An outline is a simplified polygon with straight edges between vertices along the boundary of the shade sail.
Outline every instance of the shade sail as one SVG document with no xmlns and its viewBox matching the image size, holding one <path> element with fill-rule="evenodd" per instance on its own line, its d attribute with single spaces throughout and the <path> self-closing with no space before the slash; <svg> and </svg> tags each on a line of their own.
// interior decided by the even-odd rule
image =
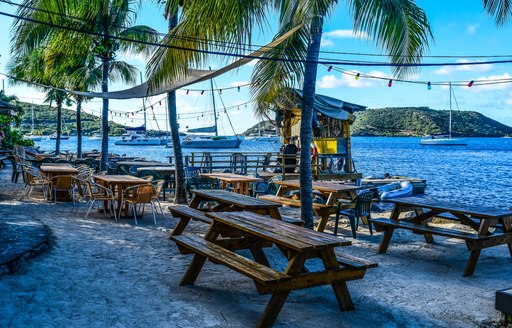
<svg viewBox="0 0 512 328">
<path fill-rule="evenodd" d="M 332 118 L 343 120 L 347 120 L 349 118 L 349 114 L 359 111 L 365 110 L 368 107 L 347 102 L 331 97 L 325 95 L 315 94 L 314 109 L 323 114 Z M 294 89 L 295 93 L 300 99 L 302 104 L 303 90 Z"/>
</svg>

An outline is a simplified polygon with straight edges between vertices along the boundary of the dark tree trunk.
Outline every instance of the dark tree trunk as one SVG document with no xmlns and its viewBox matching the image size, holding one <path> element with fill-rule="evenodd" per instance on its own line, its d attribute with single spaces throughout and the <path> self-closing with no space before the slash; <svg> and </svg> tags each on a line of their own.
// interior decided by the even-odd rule
<svg viewBox="0 0 512 328">
<path fill-rule="evenodd" d="M 57 124 L 56 135 L 57 133 L 56 140 L 55 155 L 58 156 L 60 155 L 61 133 L 62 135 L 62 102 L 58 100 L 57 105 Z"/>
<path fill-rule="evenodd" d="M 107 168 L 108 154 L 108 147 L 109 127 L 108 123 L 109 99 L 103 99 L 102 116 L 102 132 L 101 155 L 101 161 L 100 170 L 104 172 Z M 109 59 L 105 57 L 102 60 L 102 92 L 108 92 L 109 65 Z"/>
<path fill-rule="evenodd" d="M 167 100 L 169 122 L 174 155 L 175 171 L 175 202 L 180 204 L 187 203 L 186 182 L 181 144 L 179 137 L 179 126 L 177 121 L 176 92 L 172 91 L 167 93 Z M 177 12 L 169 20 L 168 27 L 170 32 L 177 24 Z"/>
<path fill-rule="evenodd" d="M 312 142 L 312 123 L 315 92 L 315 88 L 317 73 L 317 63 L 322 33 L 323 20 L 323 16 L 316 16 L 312 21 L 310 38 L 307 51 L 307 62 L 305 66 L 303 89 L 303 101 L 300 131 L 300 180 L 301 218 L 305 223 L 305 227 L 312 229 L 314 227 L 313 208 L 312 185 L 312 173 L 310 153 L 310 145 Z"/>
<path fill-rule="evenodd" d="M 78 96 L 76 100 L 77 100 L 76 114 L 76 118 L 77 138 L 77 158 L 81 158 L 82 156 L 82 137 L 81 116 L 81 110 L 82 102 L 83 100 L 81 96 Z"/>
</svg>

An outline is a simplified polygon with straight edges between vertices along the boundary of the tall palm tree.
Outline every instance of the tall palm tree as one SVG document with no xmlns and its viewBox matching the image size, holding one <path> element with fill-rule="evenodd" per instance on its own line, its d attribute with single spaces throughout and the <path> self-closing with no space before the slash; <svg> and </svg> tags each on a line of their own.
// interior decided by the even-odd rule
<svg viewBox="0 0 512 328">
<path fill-rule="evenodd" d="M 147 26 L 133 26 L 136 15 L 136 11 L 140 5 L 140 1 L 134 0 L 102 0 L 80 1 L 52 0 L 40 0 L 35 3 L 31 0 L 24 0 L 24 5 L 18 11 L 19 16 L 60 25 L 72 27 L 73 30 L 63 29 L 53 26 L 48 26 L 32 21 L 26 21 L 19 19 L 14 22 L 13 52 L 28 52 L 45 42 L 52 39 L 58 39 L 61 52 L 73 56 L 84 56 L 93 55 L 102 67 L 101 92 L 108 92 L 110 76 L 113 72 L 118 72 L 118 77 L 122 80 L 129 83 L 136 83 L 136 67 L 115 59 L 120 52 L 142 53 L 148 55 L 151 49 L 143 44 L 124 40 L 117 38 L 123 38 L 135 41 L 152 42 L 157 42 L 159 38 L 155 30 Z M 108 136 L 109 128 L 108 123 L 109 101 L 106 97 L 103 101 L 102 116 L 102 126 L 103 134 L 101 150 L 101 169 L 105 171 L 108 158 Z M 38 10 L 31 10 L 35 6 Z"/>
<path fill-rule="evenodd" d="M 65 92 L 42 86 L 40 85 L 52 85 L 59 88 L 65 88 L 63 81 L 56 73 L 55 71 L 49 70 L 45 64 L 46 56 L 46 48 L 39 47 L 30 52 L 26 52 L 12 58 L 8 66 L 10 74 L 22 80 L 32 83 L 37 83 L 36 88 L 46 92 L 46 96 L 45 101 L 51 104 L 55 101 L 57 110 L 57 120 L 55 153 L 60 155 L 60 149 L 62 129 L 62 107 L 69 96 Z M 12 83 L 23 83 L 12 79 Z"/>
<path fill-rule="evenodd" d="M 494 16 L 496 24 L 501 27 L 511 20 L 512 16 L 512 2 L 509 0 L 483 0 L 484 9 L 489 15 Z"/>
<path fill-rule="evenodd" d="M 313 227 L 312 190 L 312 178 L 309 146 L 312 140 L 312 119 L 320 44 L 324 21 L 339 2 L 335 0 L 318 0 L 258 1 L 244 0 L 233 2 L 226 1 L 204 0 L 199 1 L 189 0 L 184 3 L 182 17 L 178 25 L 163 41 L 167 44 L 184 46 L 191 49 L 208 50 L 221 48 L 232 53 L 242 53 L 244 44 L 250 41 L 254 26 L 265 28 L 269 10 L 277 10 L 279 14 L 279 29 L 276 35 L 281 35 L 300 24 L 304 24 L 304 28 L 276 49 L 271 49 L 267 56 L 283 59 L 305 60 L 304 62 L 268 61 L 259 61 L 254 73 L 252 95 L 258 102 L 257 110 L 262 111 L 290 85 L 301 85 L 304 91 L 302 108 L 300 177 L 301 183 L 301 216 L 307 227 Z M 366 33 L 375 40 L 376 44 L 387 51 L 392 61 L 396 63 L 415 63 L 420 60 L 432 36 L 429 24 L 424 11 L 417 6 L 414 0 L 346 0 L 345 3 L 352 13 L 355 29 Z M 195 52 L 178 51 L 171 49 L 158 49 L 149 66 L 153 85 L 168 82 L 187 74 L 188 67 L 192 64 L 200 65 L 206 61 L 206 55 Z M 405 66 L 395 66 L 394 73 L 399 76 L 406 74 L 412 70 Z M 178 6 L 179 0 L 168 0 L 168 6 Z M 214 42 L 201 42 L 202 39 Z M 254 80 L 262 83 L 255 84 Z"/>
</svg>

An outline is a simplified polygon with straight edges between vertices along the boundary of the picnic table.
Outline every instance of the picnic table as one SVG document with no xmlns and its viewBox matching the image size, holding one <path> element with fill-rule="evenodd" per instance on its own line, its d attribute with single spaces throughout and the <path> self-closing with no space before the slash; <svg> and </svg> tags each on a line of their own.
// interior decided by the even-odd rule
<svg viewBox="0 0 512 328">
<path fill-rule="evenodd" d="M 469 276 L 473 274 L 482 249 L 502 245 L 508 245 L 509 251 L 512 257 L 512 210 L 504 210 L 488 207 L 464 205 L 453 202 L 415 197 L 405 197 L 387 201 L 394 203 L 394 208 L 389 219 L 384 218 L 370 219 L 377 231 L 384 231 L 378 251 L 379 255 L 386 252 L 395 229 L 407 229 L 419 234 L 423 234 L 427 243 L 433 243 L 433 235 L 437 235 L 465 240 L 470 256 L 464 271 L 464 276 Z M 455 221 L 474 230 L 474 233 L 464 232 L 460 230 L 429 226 L 427 221 L 435 216 Z M 399 219 L 401 213 L 415 211 L 415 216 Z M 490 227 L 500 227 L 495 230 L 491 234 Z"/>
<path fill-rule="evenodd" d="M 267 215 L 278 220 L 282 220 L 279 210 L 280 204 L 252 197 L 223 190 L 200 190 L 196 189 L 192 191 L 193 197 L 189 205 L 180 205 L 170 206 L 169 209 L 173 216 L 180 219 L 179 223 L 173 231 L 171 235 L 178 235 L 182 234 L 191 219 L 209 224 L 213 223 L 210 218 L 206 217 L 205 212 L 217 212 L 229 210 L 234 211 L 247 211 L 263 215 Z M 206 210 L 198 207 L 204 202 L 215 202 L 217 205 Z M 287 221 L 293 222 L 293 220 L 287 219 Z"/>
<path fill-rule="evenodd" d="M 131 161 L 121 160 L 123 161 L 119 161 L 115 164 L 119 165 L 134 166 L 144 167 L 153 166 L 173 166 L 173 165 L 166 163 L 159 162 L 155 161 Z"/>
<path fill-rule="evenodd" d="M 144 179 L 128 175 L 94 175 L 93 177 L 95 181 L 99 184 L 104 186 L 112 190 L 113 194 L 117 197 L 117 201 L 118 207 L 116 210 L 116 216 L 117 218 L 121 210 L 121 206 L 123 191 L 129 186 L 137 185 L 142 184 L 147 184 L 150 182 Z M 124 211 L 125 216 L 129 215 L 128 211 L 128 205 L 126 205 Z M 108 206 L 106 201 L 104 207 Z"/>
<path fill-rule="evenodd" d="M 354 199 L 357 195 L 356 191 L 362 188 L 354 185 L 345 184 L 329 181 L 312 181 L 313 190 L 319 191 L 327 199 L 325 204 L 313 203 L 313 209 L 316 215 L 320 216 L 320 221 L 315 229 L 318 231 L 323 232 L 331 214 L 335 213 L 338 199 Z M 286 193 L 300 189 L 300 180 L 286 180 L 284 181 L 277 181 L 273 183 L 280 185 L 276 195 L 266 195 L 260 196 L 260 198 L 271 201 L 294 207 L 300 207 L 301 203 L 299 198 L 285 197 Z"/>
<path fill-rule="evenodd" d="M 263 181 L 260 178 L 230 173 L 202 173 L 200 174 L 202 177 L 213 178 L 218 179 L 221 183 L 221 189 L 226 189 L 228 184 L 232 184 L 234 192 L 240 194 L 249 195 L 249 186 L 251 182 Z"/>
<path fill-rule="evenodd" d="M 323 285 L 331 285 L 341 310 L 346 311 L 355 309 L 346 282 L 363 278 L 367 269 L 377 264 L 339 252 L 335 252 L 335 247 L 351 245 L 348 241 L 300 227 L 278 220 L 274 220 L 254 213 L 230 212 L 212 213 L 205 213 L 213 222 L 204 238 L 196 235 L 186 234 L 171 237 L 177 244 L 195 254 L 179 285 L 193 285 L 207 259 L 214 263 L 223 265 L 252 279 L 256 286 L 258 293 L 272 295 L 256 327 L 269 327 L 273 325 L 290 292 L 294 290 L 303 289 Z M 271 268 L 262 245 L 275 244 L 289 262 L 284 270 Z M 321 259 L 322 266 L 317 265 L 313 268 L 306 268 L 307 259 Z M 234 252 L 240 249 L 250 249 L 254 260 Z M 230 232 L 242 237 L 231 239 L 227 238 L 219 239 L 222 233 Z"/>
<path fill-rule="evenodd" d="M 70 164 L 66 163 L 47 163 L 40 166 L 40 170 L 43 174 L 47 176 L 49 180 L 53 181 L 52 179 L 57 176 L 72 176 L 78 174 L 78 170 Z M 61 201 L 67 201 L 71 200 L 69 192 L 65 192 L 57 190 L 57 199 Z M 52 189 L 48 195 L 53 195 Z M 49 187 L 53 189 L 53 183 Z M 69 185 L 71 191 L 71 182 Z M 68 179 L 71 180 L 71 178 Z"/>
</svg>

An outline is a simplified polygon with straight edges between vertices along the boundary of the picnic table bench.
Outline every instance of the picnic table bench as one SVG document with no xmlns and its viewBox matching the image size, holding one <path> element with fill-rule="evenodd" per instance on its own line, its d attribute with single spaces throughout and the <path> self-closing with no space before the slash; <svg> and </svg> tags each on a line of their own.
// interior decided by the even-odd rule
<svg viewBox="0 0 512 328">
<path fill-rule="evenodd" d="M 471 253 L 464 272 L 464 276 L 469 276 L 473 274 L 482 249 L 507 244 L 512 257 L 512 211 L 478 206 L 467 206 L 448 201 L 442 201 L 416 197 L 406 197 L 388 201 L 394 203 L 394 208 L 389 219 L 384 218 L 370 219 L 377 231 L 384 231 L 378 251 L 379 255 L 386 252 L 395 229 L 407 229 L 419 234 L 423 234 L 427 243 L 433 243 L 433 235 L 437 235 L 464 240 L 468 249 Z M 434 217 L 439 217 L 451 219 L 474 230 L 474 233 L 464 232 L 460 230 L 429 226 L 428 221 Z M 399 219 L 401 213 L 415 211 L 415 216 Z M 495 231 L 491 233 L 490 228 L 494 226 L 501 226 L 502 232 Z"/>
<path fill-rule="evenodd" d="M 220 264 L 244 275 L 254 281 L 259 294 L 273 294 L 256 327 L 267 327 L 272 326 L 291 291 L 323 285 L 332 285 L 339 306 L 342 311 L 354 310 L 354 306 L 346 282 L 351 280 L 362 279 L 367 269 L 378 265 L 369 261 L 345 254 L 340 251 L 335 251 L 335 247 L 351 245 L 350 241 L 345 240 L 260 215 L 248 212 L 225 212 L 215 213 L 205 213 L 213 222 L 204 238 L 189 233 L 170 237 L 180 246 L 195 254 L 179 285 L 193 285 L 207 259 L 216 264 Z M 290 262 L 284 271 L 271 268 L 261 245 L 270 243 L 275 245 Z M 313 258 L 321 259 L 324 267 L 310 272 L 306 266 L 306 261 Z M 243 238 L 234 238 L 231 244 L 229 239 L 217 239 L 224 232 L 240 232 Z M 254 259 L 250 259 L 234 252 L 242 248 L 249 248 Z"/>
</svg>

